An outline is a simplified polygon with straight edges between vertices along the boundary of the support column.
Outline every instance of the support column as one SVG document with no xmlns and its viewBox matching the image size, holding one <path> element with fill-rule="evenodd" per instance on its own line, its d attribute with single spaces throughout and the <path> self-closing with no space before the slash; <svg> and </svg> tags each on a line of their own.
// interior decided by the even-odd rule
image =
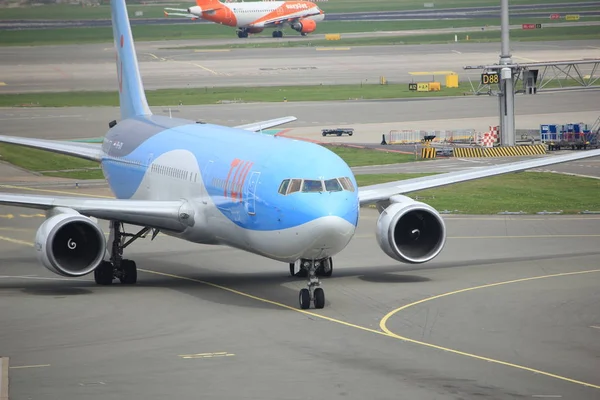
<svg viewBox="0 0 600 400">
<path fill-rule="evenodd" d="M 499 98 L 500 120 L 501 144 L 507 146 L 513 146 L 516 142 L 516 138 L 514 118 L 514 71 L 509 67 L 500 69 L 500 94 Z M 510 51 L 509 30 L 509 17 L 508 0 L 501 0 L 501 53 L 499 63 L 501 65 L 507 65 L 512 64 Z"/>
</svg>

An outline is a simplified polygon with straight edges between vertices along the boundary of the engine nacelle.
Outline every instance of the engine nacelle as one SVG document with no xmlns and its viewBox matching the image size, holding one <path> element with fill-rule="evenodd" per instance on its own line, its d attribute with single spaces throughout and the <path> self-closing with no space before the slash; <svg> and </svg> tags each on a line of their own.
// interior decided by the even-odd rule
<svg viewBox="0 0 600 400">
<path fill-rule="evenodd" d="M 200 16 L 202 15 L 202 8 L 199 6 L 193 6 L 189 8 L 188 7 L 187 12 L 190 14 Z"/>
<path fill-rule="evenodd" d="M 41 225 L 36 234 L 35 245 L 38 261 L 47 269 L 57 274 L 68 277 L 79 277 L 90 273 L 103 261 L 106 250 L 106 240 L 103 232 L 99 226 L 89 218 L 82 215 L 73 210 L 67 210 L 49 218 Z"/>
<path fill-rule="evenodd" d="M 405 196 L 395 196 L 391 199 L 392 203 L 380 215 L 377 224 L 376 238 L 379 245 L 386 254 L 397 261 L 415 264 L 428 262 L 437 256 L 443 248 L 446 240 L 446 229 L 444 221 L 436 210 L 427 204 L 415 201 Z"/>
<path fill-rule="evenodd" d="M 291 27 L 295 30 L 301 33 L 310 33 L 315 31 L 316 29 L 316 23 L 314 20 L 308 19 L 302 19 L 292 24 Z"/>
</svg>

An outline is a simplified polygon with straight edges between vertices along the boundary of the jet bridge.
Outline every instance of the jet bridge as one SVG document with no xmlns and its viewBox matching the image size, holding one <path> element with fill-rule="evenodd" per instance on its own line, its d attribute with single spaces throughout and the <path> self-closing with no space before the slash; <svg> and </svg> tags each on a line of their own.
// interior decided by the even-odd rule
<svg viewBox="0 0 600 400">
<path fill-rule="evenodd" d="M 512 75 L 514 80 L 513 93 L 518 94 L 534 94 L 540 92 L 570 90 L 581 88 L 600 88 L 600 59 L 585 59 L 581 60 L 540 62 L 465 66 L 464 70 L 482 69 L 481 79 L 475 84 L 469 79 L 471 85 L 472 93 L 476 95 L 496 95 L 500 94 L 501 71 L 504 67 L 512 70 Z"/>
</svg>

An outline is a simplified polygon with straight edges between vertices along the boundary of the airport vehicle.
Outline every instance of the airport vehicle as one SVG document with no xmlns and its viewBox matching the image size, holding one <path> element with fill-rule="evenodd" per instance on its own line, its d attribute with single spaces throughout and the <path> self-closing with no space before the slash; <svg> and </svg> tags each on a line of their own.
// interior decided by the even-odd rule
<svg viewBox="0 0 600 400">
<path fill-rule="evenodd" d="M 322 129 L 322 136 L 333 135 L 341 136 L 344 134 L 348 134 L 346 135 L 352 136 L 354 132 L 354 128 L 336 128 L 334 129 Z"/>
<path fill-rule="evenodd" d="M 114 41 L 117 53 L 117 75 L 121 121 L 111 121 L 102 144 L 0 136 L 2 142 L 37 148 L 99 162 L 115 198 L 73 197 L 8 193 L 0 193 L 0 204 L 44 210 L 47 216 L 36 233 L 34 248 L 40 264 L 54 273 L 67 277 L 78 277 L 93 273 L 96 284 L 109 285 L 117 278 L 124 284 L 135 284 L 138 279 L 136 262 L 123 257 L 123 250 L 136 240 L 150 235 L 153 241 L 159 232 L 194 243 L 228 246 L 286 263 L 292 275 L 307 275 L 308 282 L 298 295 L 301 309 L 325 307 L 325 297 L 319 276 L 330 276 L 333 271 L 333 257 L 346 247 L 355 233 L 361 205 L 376 204 L 380 213 L 375 229 L 378 244 L 387 255 L 400 262 L 415 264 L 428 262 L 440 254 L 446 242 L 445 222 L 433 207 L 405 196 L 409 192 L 600 155 L 598 150 L 455 172 L 358 188 L 352 171 L 340 157 L 318 144 L 259 133 L 261 129 L 293 121 L 293 116 L 234 127 L 228 127 L 152 114 L 146 100 L 124 0 L 111 0 Z M 109 220 L 108 241 L 96 220 Z M 125 224 L 140 227 L 137 233 L 125 232 Z"/>
<path fill-rule="evenodd" d="M 304 36 L 316 30 L 317 22 L 323 21 L 324 14 L 315 3 L 307 1 L 263 1 L 222 3 L 218 0 L 196 0 L 196 5 L 186 9 L 168 8 L 164 9 L 165 16 L 181 16 L 194 19 L 201 19 L 237 28 L 237 37 L 242 38 L 247 38 L 249 34 L 259 33 L 268 28 L 274 29 L 272 37 L 283 37 L 283 28 L 289 27 Z"/>
</svg>

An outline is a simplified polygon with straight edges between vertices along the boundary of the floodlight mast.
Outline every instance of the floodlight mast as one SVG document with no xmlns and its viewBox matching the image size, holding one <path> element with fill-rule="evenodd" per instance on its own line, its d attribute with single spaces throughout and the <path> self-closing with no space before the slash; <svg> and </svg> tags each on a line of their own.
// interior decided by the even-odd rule
<svg viewBox="0 0 600 400">
<path fill-rule="evenodd" d="M 501 52 L 499 65 L 507 65 L 499 71 L 500 95 L 499 93 L 500 121 L 501 145 L 514 146 L 516 142 L 514 110 L 514 69 L 510 66 L 512 62 L 510 51 L 509 28 L 509 13 L 508 0 L 501 0 Z"/>
</svg>

